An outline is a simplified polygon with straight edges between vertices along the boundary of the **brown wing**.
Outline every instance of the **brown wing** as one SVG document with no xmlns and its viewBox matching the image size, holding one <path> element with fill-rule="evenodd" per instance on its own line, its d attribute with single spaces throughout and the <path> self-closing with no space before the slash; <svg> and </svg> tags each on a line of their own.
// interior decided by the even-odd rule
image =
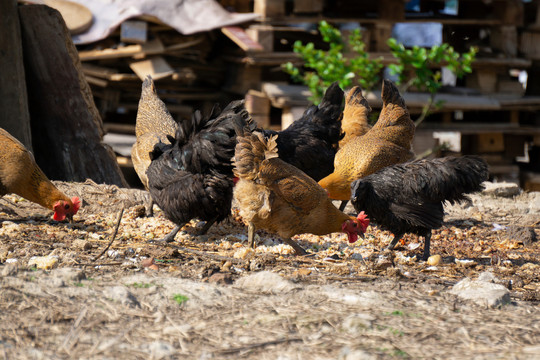
<svg viewBox="0 0 540 360">
<path fill-rule="evenodd" d="M 278 158 L 272 158 L 263 162 L 259 172 L 259 182 L 266 186 L 278 197 L 298 212 L 307 214 L 320 205 L 327 197 L 326 191 L 320 186 L 310 177 L 295 167 L 285 162 Z"/>
</svg>

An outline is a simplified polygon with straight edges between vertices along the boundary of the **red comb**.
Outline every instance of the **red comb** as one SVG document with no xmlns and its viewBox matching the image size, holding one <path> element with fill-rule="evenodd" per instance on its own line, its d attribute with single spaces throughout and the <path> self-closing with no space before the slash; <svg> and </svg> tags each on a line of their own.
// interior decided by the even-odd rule
<svg viewBox="0 0 540 360">
<path fill-rule="evenodd" d="M 361 211 L 357 216 L 357 220 L 359 224 L 361 224 L 363 232 L 364 231 L 365 231 L 370 223 L 370 221 L 364 211 Z"/>
<path fill-rule="evenodd" d="M 79 198 L 75 196 L 76 197 L 72 197 L 71 202 L 72 200 L 74 214 L 77 213 L 81 205 L 81 202 Z"/>
</svg>

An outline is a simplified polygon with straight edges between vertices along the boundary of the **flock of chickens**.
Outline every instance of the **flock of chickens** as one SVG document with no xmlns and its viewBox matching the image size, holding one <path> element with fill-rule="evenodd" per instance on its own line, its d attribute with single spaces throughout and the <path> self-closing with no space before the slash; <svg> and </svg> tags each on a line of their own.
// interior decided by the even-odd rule
<svg viewBox="0 0 540 360">
<path fill-rule="evenodd" d="M 443 203 L 465 200 L 465 194 L 480 191 L 489 174 L 486 162 L 478 156 L 449 157 L 430 160 L 413 160 L 412 144 L 415 128 L 402 97 L 393 83 L 385 79 L 382 90 L 383 108 L 373 128 L 367 122 L 371 110 L 359 87 L 349 90 L 343 108 L 344 92 L 335 82 L 328 88 L 320 105 L 307 108 L 302 117 L 280 132 L 258 128 L 244 107 L 243 101 L 234 101 L 222 110 L 217 105 L 205 117 L 197 110 L 189 121 L 175 122 L 158 96 L 151 77 L 143 82 L 136 123 L 137 140 L 132 149 L 132 158 L 135 169 L 154 201 L 177 227 L 160 241 L 170 242 L 185 224 L 195 218 L 206 222 L 199 234 L 204 234 L 215 223 L 228 218 L 234 203 L 248 227 L 248 244 L 254 246 L 255 229 L 264 229 L 277 234 L 300 255 L 307 254 L 291 237 L 305 233 L 321 235 L 337 232 L 346 233 L 351 244 L 364 234 L 371 220 L 381 228 L 395 233 L 389 249 L 406 233 L 414 233 L 425 238 L 423 260 L 429 258 L 431 230 L 443 225 Z M 77 198 L 70 199 L 57 190 L 33 161 L 32 154 L 8 133 L 0 130 L 0 147 L 9 142 L 8 151 L 0 154 L 0 195 L 15 193 L 55 211 L 54 219 L 72 218 L 81 203 Z M 342 211 L 349 200 L 358 214 L 352 217 Z M 34 170 L 15 172 L 5 170 L 8 163 Z M 343 200 L 340 209 L 334 206 L 332 200 Z"/>
</svg>

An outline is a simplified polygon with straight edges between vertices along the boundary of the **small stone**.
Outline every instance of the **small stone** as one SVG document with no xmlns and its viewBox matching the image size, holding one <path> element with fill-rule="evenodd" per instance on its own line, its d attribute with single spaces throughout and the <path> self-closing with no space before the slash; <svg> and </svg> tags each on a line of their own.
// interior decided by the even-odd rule
<svg viewBox="0 0 540 360">
<path fill-rule="evenodd" d="M 312 270 L 307 268 L 301 268 L 296 271 L 299 276 L 306 276 L 310 274 L 311 274 Z"/>
<path fill-rule="evenodd" d="M 221 270 L 225 272 L 227 272 L 231 270 L 232 262 L 230 261 L 226 261 L 223 265 Z"/>
<path fill-rule="evenodd" d="M 493 276 L 489 274 L 483 273 L 477 280 L 473 280 L 466 278 L 457 283 L 450 291 L 450 293 L 454 294 L 463 299 L 471 300 L 478 304 L 483 306 L 496 307 L 510 303 L 510 292 L 506 287 L 500 284 L 493 282 Z"/>
<path fill-rule="evenodd" d="M 139 307 L 140 305 L 136 297 L 123 286 L 113 286 L 107 288 L 103 291 L 106 297 L 123 304 L 132 307 Z"/>
<path fill-rule="evenodd" d="M 389 277 L 397 278 L 401 278 L 403 276 L 401 270 L 397 267 L 390 267 L 386 269 L 386 275 Z"/>
<path fill-rule="evenodd" d="M 508 240 L 514 240 L 521 243 L 526 246 L 531 244 L 537 241 L 536 233 L 532 227 L 509 226 L 507 229 L 507 236 Z"/>
<path fill-rule="evenodd" d="M 152 257 L 148 258 L 146 258 L 141 261 L 141 265 L 146 268 L 151 266 L 154 265 L 155 265 L 154 258 Z"/>
<path fill-rule="evenodd" d="M 283 278 L 278 274 L 268 271 L 260 271 L 241 278 L 235 282 L 235 286 L 238 287 L 253 291 L 258 291 L 264 293 L 271 293 L 276 294 L 289 292 L 294 289 L 293 283 Z"/>
<path fill-rule="evenodd" d="M 375 265 L 375 269 L 380 270 L 385 270 L 393 266 L 392 262 L 388 259 L 383 258 L 379 258 L 377 261 L 377 263 Z"/>
<path fill-rule="evenodd" d="M 514 183 L 509 183 L 505 182 L 499 183 L 484 182 L 483 184 L 485 188 L 482 192 L 483 194 L 501 197 L 507 197 L 509 198 L 518 195 L 521 191 L 518 185 Z"/>
<path fill-rule="evenodd" d="M 92 249 L 92 245 L 89 241 L 82 239 L 75 239 L 72 244 L 72 246 L 76 249 L 80 250 L 84 250 L 84 251 Z"/>
<path fill-rule="evenodd" d="M 169 343 L 168 343 L 161 341 L 155 341 L 155 342 L 148 344 L 148 349 L 151 355 L 152 360 L 153 359 L 167 359 L 169 358 L 176 353 L 174 346 Z"/>
<path fill-rule="evenodd" d="M 356 313 L 358 314 L 353 314 L 344 319 L 342 326 L 344 330 L 351 334 L 356 334 L 360 331 L 364 329 L 368 329 L 372 327 L 373 323 L 376 319 L 373 315 L 364 313 Z"/>
<path fill-rule="evenodd" d="M 33 257 L 29 260 L 28 265 L 29 267 L 36 266 L 36 268 L 46 270 L 52 269 L 53 267 L 57 265 L 58 261 L 58 257 L 48 256 L 43 256 L 39 257 Z"/>
<path fill-rule="evenodd" d="M 374 354 L 372 354 L 364 350 L 356 349 L 357 350 L 352 350 L 347 347 L 346 347 L 342 349 L 341 354 L 340 354 L 338 359 L 341 360 L 374 360 L 379 358 Z"/>
<path fill-rule="evenodd" d="M 18 264 L 16 263 L 7 263 L 3 268 L 1 272 L 1 275 L 4 277 L 9 276 L 13 276 L 17 274 L 18 270 Z"/>
<path fill-rule="evenodd" d="M 232 279 L 230 275 L 230 274 L 218 272 L 219 273 L 215 273 L 208 278 L 208 282 L 210 283 L 223 284 L 232 284 Z"/>
<path fill-rule="evenodd" d="M 248 247 L 243 247 L 239 249 L 234 253 L 233 257 L 237 259 L 245 259 L 254 256 L 255 252 L 252 248 Z"/>
<path fill-rule="evenodd" d="M 427 263 L 427 264 L 431 266 L 435 266 L 440 264 L 442 260 L 442 258 L 441 256 L 437 254 L 438 255 L 433 255 L 428 258 Z"/>
<path fill-rule="evenodd" d="M 86 279 L 86 275 L 84 271 L 81 269 L 71 268 L 67 267 L 65 268 L 59 268 L 54 270 L 51 274 L 51 275 L 55 277 L 60 278 L 69 283 L 78 282 L 82 280 Z"/>
</svg>

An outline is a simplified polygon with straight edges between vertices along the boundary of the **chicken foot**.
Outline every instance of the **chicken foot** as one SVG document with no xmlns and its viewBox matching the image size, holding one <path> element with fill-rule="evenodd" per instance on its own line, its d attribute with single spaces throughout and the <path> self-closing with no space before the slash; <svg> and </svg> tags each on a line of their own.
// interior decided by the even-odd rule
<svg viewBox="0 0 540 360">
<path fill-rule="evenodd" d="M 388 245 L 387 249 L 389 250 L 393 250 L 398 241 L 400 240 L 403 235 L 403 233 L 399 234 L 394 234 L 394 237 L 390 244 Z"/>
<path fill-rule="evenodd" d="M 153 209 L 154 201 L 152 197 L 150 195 L 148 199 L 144 204 L 145 210 L 145 216 L 148 217 L 153 217 L 154 215 Z"/>
<path fill-rule="evenodd" d="M 285 238 L 287 239 L 282 239 L 283 242 L 291 246 L 295 251 L 296 255 L 302 256 L 307 254 L 307 252 L 293 240 L 289 238 Z M 255 248 L 256 243 L 255 245 L 254 239 L 255 235 L 255 227 L 252 223 L 248 223 L 248 247 Z"/>
<path fill-rule="evenodd" d="M 205 235 L 211 226 L 215 223 L 218 218 L 218 216 L 217 216 L 212 219 L 213 220 L 206 221 L 205 225 L 197 232 L 197 235 Z"/>
<path fill-rule="evenodd" d="M 424 251 L 422 259 L 423 261 L 427 261 L 430 255 L 430 249 L 431 231 L 430 231 L 424 235 Z M 392 241 L 387 248 L 389 250 L 393 250 L 398 241 L 400 240 L 403 235 L 404 234 L 396 234 L 398 235 L 394 235 L 394 237 Z"/>
<path fill-rule="evenodd" d="M 153 242 L 164 243 L 168 243 L 173 242 L 176 235 L 185 224 L 181 224 L 183 225 L 176 225 L 176 227 L 168 234 L 163 238 L 162 239 L 154 240 L 150 240 Z"/>
<path fill-rule="evenodd" d="M 249 223 L 248 224 L 248 247 L 253 248 L 255 248 L 254 236 L 255 234 L 255 227 L 251 222 Z"/>
<path fill-rule="evenodd" d="M 282 239 L 283 241 L 284 242 L 292 247 L 295 251 L 296 255 L 301 256 L 306 255 L 307 253 L 303 248 L 290 238 L 285 238 L 287 239 Z"/>
<path fill-rule="evenodd" d="M 425 241 L 424 242 L 424 249 L 423 260 L 426 261 L 427 261 L 430 256 L 430 245 L 431 235 L 431 230 L 429 230 L 429 231 L 424 237 Z"/>
</svg>

